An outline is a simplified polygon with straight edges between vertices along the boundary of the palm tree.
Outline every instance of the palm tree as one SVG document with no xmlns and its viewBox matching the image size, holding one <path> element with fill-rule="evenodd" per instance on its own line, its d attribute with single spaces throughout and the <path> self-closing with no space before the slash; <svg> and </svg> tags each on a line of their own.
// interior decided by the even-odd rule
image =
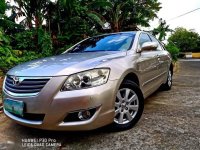
<svg viewBox="0 0 200 150">
<path fill-rule="evenodd" d="M 154 36 L 159 35 L 158 39 L 161 41 L 166 39 L 164 38 L 167 36 L 167 32 L 172 32 L 173 30 L 169 28 L 169 25 L 167 25 L 165 19 L 163 22 L 162 18 L 160 19 L 159 20 L 160 23 L 157 28 L 153 29 L 152 33 L 154 34 L 152 35 L 156 35 Z"/>
<path fill-rule="evenodd" d="M 17 12 L 18 17 L 24 16 L 25 18 L 25 19 L 21 21 L 21 24 L 29 28 L 30 29 L 34 27 L 34 25 L 37 29 L 42 26 L 42 24 L 45 18 L 44 17 L 46 13 L 46 8 L 51 1 L 49 0 L 13 0 L 17 3 L 18 7 L 16 6 L 18 13 Z"/>
<path fill-rule="evenodd" d="M 111 1 L 99 1 L 93 2 L 88 5 L 91 10 L 97 14 L 98 14 L 99 18 L 102 18 L 110 24 L 110 27 L 113 32 L 117 32 L 121 30 L 121 26 L 124 19 L 129 15 L 127 11 L 124 11 L 126 6 L 127 8 L 128 6 L 129 5 L 127 0 L 124 2 L 119 1 L 115 1 L 109 0 Z M 99 15 L 100 14 L 102 15 Z"/>
<path fill-rule="evenodd" d="M 161 8 L 160 6 L 161 2 L 160 4 L 157 0 L 152 1 L 130 0 L 110 0 L 106 1 L 97 1 L 93 6 L 94 12 L 99 7 L 105 9 L 100 11 L 102 15 L 110 25 L 112 31 L 114 32 L 118 32 L 122 30 L 133 30 L 137 29 L 137 26 L 140 25 L 145 26 L 149 26 L 149 20 L 153 19 L 153 18 L 157 17 L 156 12 Z"/>
<path fill-rule="evenodd" d="M 22 29 L 22 26 L 19 25 L 15 23 L 14 19 L 16 16 L 16 14 L 13 14 L 9 17 L 5 15 L 5 11 L 10 9 L 14 7 L 11 7 L 7 2 L 6 4 L 5 0 L 1 0 L 0 3 L 0 26 L 4 31 L 6 34 L 10 34 L 14 32 L 18 32 L 16 31 Z"/>
</svg>

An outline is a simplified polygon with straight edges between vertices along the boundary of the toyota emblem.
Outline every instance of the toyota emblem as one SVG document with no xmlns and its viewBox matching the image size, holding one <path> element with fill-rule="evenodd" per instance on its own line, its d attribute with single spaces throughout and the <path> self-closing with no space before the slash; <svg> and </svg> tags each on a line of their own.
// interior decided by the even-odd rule
<svg viewBox="0 0 200 150">
<path fill-rule="evenodd" d="M 20 80 L 19 77 L 14 76 L 13 79 L 13 85 L 19 86 L 18 85 L 20 84 Z"/>
</svg>

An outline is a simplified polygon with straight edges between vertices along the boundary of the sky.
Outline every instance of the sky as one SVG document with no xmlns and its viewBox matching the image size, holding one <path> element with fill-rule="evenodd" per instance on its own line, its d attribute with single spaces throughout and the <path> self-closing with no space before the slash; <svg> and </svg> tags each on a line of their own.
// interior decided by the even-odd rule
<svg viewBox="0 0 200 150">
<path fill-rule="evenodd" d="M 200 35 L 200 9 L 197 10 L 193 12 L 178 18 L 174 19 L 172 18 L 174 18 L 181 15 L 191 11 L 195 9 L 200 8 L 200 0 L 157 0 L 161 3 L 162 8 L 161 9 L 158 13 L 158 17 L 163 19 L 166 20 L 167 25 L 169 25 L 171 29 L 174 29 L 178 27 L 183 27 L 189 30 L 191 29 L 194 31 L 199 33 Z M 158 19 L 156 19 L 150 23 L 151 27 L 147 29 L 153 29 L 153 28 L 158 26 L 159 22 L 158 23 Z"/>
</svg>

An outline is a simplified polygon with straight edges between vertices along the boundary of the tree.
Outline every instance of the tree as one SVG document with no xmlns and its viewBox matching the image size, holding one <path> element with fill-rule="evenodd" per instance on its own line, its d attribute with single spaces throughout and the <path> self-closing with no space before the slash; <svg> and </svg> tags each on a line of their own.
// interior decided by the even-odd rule
<svg viewBox="0 0 200 150">
<path fill-rule="evenodd" d="M 0 3 L 0 13 L 1 15 L 4 14 L 6 9 L 6 5 L 5 0 L 1 0 Z M 1 19 L 1 16 L 0 17 Z"/>
<path fill-rule="evenodd" d="M 117 32 L 127 30 L 136 30 L 138 25 L 149 26 L 149 20 L 157 17 L 156 12 L 161 8 L 158 0 L 56 0 L 53 2 L 50 0 L 14 0 L 16 4 L 10 7 L 12 10 L 11 20 L 14 21 L 19 17 L 23 16 L 25 19 L 20 22 L 20 23 L 25 29 L 15 36 L 15 31 L 11 34 L 13 38 L 12 38 L 11 44 L 13 48 L 22 49 L 27 49 L 31 48 L 31 50 L 35 49 L 40 52 L 44 50 L 39 48 L 43 45 L 40 41 L 41 37 L 41 33 L 45 33 L 44 36 L 47 35 L 46 38 L 51 38 L 52 42 L 48 40 L 49 47 L 52 47 L 50 43 L 53 43 L 54 52 L 58 54 L 58 49 L 65 47 L 65 45 L 70 45 L 75 43 L 86 37 L 91 36 L 104 32 Z M 106 22 L 111 28 L 111 30 L 105 30 L 104 26 Z M 28 38 L 29 36 L 32 42 L 28 45 L 28 41 L 22 39 Z M 45 32 L 40 32 L 42 28 Z M 25 34 L 26 38 L 23 38 Z"/>
<path fill-rule="evenodd" d="M 172 32 L 173 30 L 169 28 L 169 25 L 167 25 L 165 19 L 163 22 L 162 17 L 159 21 L 160 23 L 158 27 L 154 29 L 153 30 L 152 32 L 154 36 L 159 35 L 158 39 L 161 41 L 165 40 L 166 35 L 167 37 L 167 32 Z"/>
<path fill-rule="evenodd" d="M 16 22 L 12 20 L 12 16 L 8 17 L 5 15 L 5 11 L 8 9 L 10 9 L 10 5 L 9 7 L 8 3 L 5 2 L 5 0 L 1 0 L 0 3 L 0 26 L 4 31 L 6 34 L 10 34 L 14 32 L 12 31 L 17 32 L 17 30 L 21 29 L 23 27 L 19 25 L 15 23 Z"/>
<path fill-rule="evenodd" d="M 160 10 L 160 3 L 156 0 L 110 0 L 106 1 L 97 1 L 94 5 L 93 7 L 94 11 L 100 12 L 105 19 L 110 25 L 111 31 L 113 32 L 117 32 L 125 30 L 136 30 L 138 25 L 147 26 L 149 26 L 149 20 L 153 19 L 153 18 L 157 17 L 156 13 Z M 102 8 L 104 9 L 99 9 Z"/>
<path fill-rule="evenodd" d="M 17 15 L 20 16 L 24 16 L 25 18 L 21 23 L 29 28 L 33 28 L 33 24 L 37 29 L 40 27 L 41 27 L 43 22 L 45 18 L 44 17 L 47 12 L 46 13 L 46 8 L 51 1 L 49 0 L 13 0 L 18 4 L 18 8 L 16 5 L 15 7 L 18 11 Z"/>
<path fill-rule="evenodd" d="M 0 3 L 0 26 L 2 26 L 4 22 L 3 22 L 5 17 L 4 13 L 5 15 L 6 5 L 5 0 L 1 0 Z"/>
<path fill-rule="evenodd" d="M 174 33 L 169 37 L 168 41 L 170 42 L 170 41 L 174 43 L 180 50 L 182 52 L 188 52 L 196 50 L 199 48 L 200 38 L 199 34 L 190 30 L 189 32 L 187 29 L 180 27 L 178 28 L 176 28 Z"/>
<path fill-rule="evenodd" d="M 49 3 L 51 4 L 47 6 L 47 12 L 45 17 L 47 22 L 46 27 L 49 32 L 50 32 L 53 40 L 54 46 L 57 49 L 64 47 L 66 46 L 64 45 L 70 45 L 75 43 L 79 41 L 88 36 L 91 36 L 97 34 L 97 30 L 103 27 L 105 22 L 105 21 L 102 16 L 97 12 L 92 9 L 93 3 L 97 1 L 77 0 L 59 0 L 54 3 Z M 55 51 L 57 53 L 58 53 L 56 49 Z"/>
<path fill-rule="evenodd" d="M 130 5 L 129 5 L 130 7 L 128 8 L 130 16 L 127 17 L 127 19 L 125 19 L 123 25 L 122 23 L 123 29 L 124 30 L 135 30 L 139 25 L 141 26 L 148 27 L 150 26 L 149 21 L 155 19 L 153 18 L 157 18 L 157 13 L 161 8 L 161 3 L 156 0 L 129 0 Z"/>
</svg>

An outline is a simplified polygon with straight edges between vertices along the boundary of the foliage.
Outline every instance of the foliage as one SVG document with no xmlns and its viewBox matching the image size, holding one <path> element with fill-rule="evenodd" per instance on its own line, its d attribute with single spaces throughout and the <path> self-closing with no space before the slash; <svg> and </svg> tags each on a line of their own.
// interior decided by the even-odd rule
<svg viewBox="0 0 200 150">
<path fill-rule="evenodd" d="M 158 39 L 161 40 L 159 41 L 165 40 L 166 35 L 167 37 L 167 32 L 172 32 L 173 30 L 169 28 L 169 25 L 167 25 L 165 19 L 163 22 L 162 18 L 158 21 L 160 21 L 160 23 L 158 27 L 153 29 L 152 33 L 153 33 L 154 36 L 159 35 Z"/>
<path fill-rule="evenodd" d="M 0 70 L 4 73 L 13 66 L 17 64 L 18 60 L 18 59 L 12 51 L 10 46 L 8 45 L 10 45 L 10 41 L 8 37 L 9 36 L 6 36 L 3 32 L 1 28 L 0 30 L 0 63 L 1 61 L 0 66 Z"/>
<path fill-rule="evenodd" d="M 152 0 L 139 1 L 133 0 L 110 0 L 106 1 L 100 1 L 94 2 L 93 6 L 92 4 L 93 11 L 98 10 L 99 10 L 98 13 L 102 14 L 103 18 L 110 24 L 111 31 L 116 32 L 118 32 L 124 30 L 136 30 L 138 25 L 147 26 L 149 26 L 149 20 L 151 20 L 156 17 L 157 17 L 156 13 L 160 10 L 160 3 L 156 0 L 152 1 Z"/>
<path fill-rule="evenodd" d="M 22 52 L 19 56 L 18 54 L 19 59 L 18 64 L 21 63 L 29 61 L 40 58 L 44 57 L 43 54 L 32 51 L 28 51 L 24 50 L 26 51 L 20 51 Z"/>
<path fill-rule="evenodd" d="M 156 14 L 159 10 L 161 8 L 158 0 L 58 0 L 54 2 L 50 0 L 14 0 L 15 4 L 11 6 L 11 3 L 5 3 L 5 0 L 0 0 L 0 26 L 3 30 L 1 32 L 1 51 L 2 55 L 0 56 L 2 60 L 6 60 L 1 65 L 1 70 L 4 63 L 4 69 L 7 69 L 19 63 L 42 57 L 60 53 L 64 51 L 69 47 L 79 41 L 90 36 L 93 36 L 100 33 L 109 32 L 115 32 L 127 30 L 136 30 L 138 25 L 149 26 L 149 21 L 157 16 Z M 6 16 L 5 11 L 6 9 L 11 11 L 11 16 Z M 16 25 L 16 20 L 21 17 L 25 18 Z M 105 24 L 106 23 L 111 26 L 106 29 Z"/>
<path fill-rule="evenodd" d="M 188 31 L 187 29 L 180 27 L 178 28 L 176 28 L 174 33 L 169 37 L 168 41 L 170 41 L 174 43 L 180 50 L 182 52 L 190 52 L 198 49 L 200 44 L 200 35 L 199 37 L 198 33 L 192 31 Z"/>
<path fill-rule="evenodd" d="M 165 46 L 168 51 L 169 51 L 171 55 L 173 60 L 176 61 L 177 61 L 179 53 L 179 49 L 180 48 L 176 47 L 177 46 L 173 44 L 175 43 L 170 42 Z"/>
<path fill-rule="evenodd" d="M 21 20 L 21 24 L 31 29 L 31 27 L 32 29 L 34 24 L 36 28 L 37 28 L 41 27 L 44 20 L 44 16 L 46 13 L 46 7 L 52 2 L 49 0 L 13 0 L 18 4 L 18 8 L 16 5 L 15 8 L 16 17 L 19 17 L 24 16 L 25 18 L 22 22 Z"/>
<path fill-rule="evenodd" d="M 20 25 L 15 23 L 13 19 L 12 21 L 12 15 L 9 17 L 8 18 L 5 14 L 6 8 L 7 10 L 10 6 L 6 3 L 5 4 L 5 0 L 1 0 L 0 3 L 0 26 L 4 31 L 6 34 L 10 34 L 14 32 L 19 32 L 17 31 L 22 29 L 24 28 Z"/>
<path fill-rule="evenodd" d="M 25 30 L 25 31 L 17 33 L 12 36 L 12 45 L 14 49 L 23 50 L 27 49 L 30 50 L 36 50 L 35 34 L 33 30 Z"/>
<path fill-rule="evenodd" d="M 17 8 L 18 12 L 16 12 L 17 16 L 25 16 L 25 19 L 20 23 L 29 29 L 34 27 L 32 22 L 34 22 L 36 28 L 40 28 L 44 19 L 47 23 L 46 26 L 49 32 L 53 33 L 55 36 L 73 32 L 80 37 L 85 37 L 88 35 L 89 29 L 95 29 L 101 32 L 106 22 L 110 24 L 111 31 L 116 32 L 124 30 L 135 30 L 138 25 L 149 26 L 148 21 L 158 16 L 156 14 L 160 9 L 160 3 L 156 0 L 124 0 L 126 1 L 118 0 L 82 0 L 58 0 L 55 4 L 49 0 L 37 0 L 33 1 L 27 0 L 15 0 L 19 7 Z M 74 23 L 77 19 L 78 17 L 78 22 Z"/>
<path fill-rule="evenodd" d="M 32 51 L 28 51 L 12 50 L 11 46 L 9 46 L 10 44 L 10 40 L 8 36 L 4 34 L 4 33 L 1 28 L 0 31 L 0 63 L 0 72 L 2 72 L 4 74 L 11 68 L 20 63 L 28 61 L 35 59 L 40 58 L 45 56 L 45 54 L 39 53 Z"/>
<path fill-rule="evenodd" d="M 148 27 L 150 26 L 149 21 L 155 19 L 153 18 L 157 18 L 157 13 L 161 8 L 161 3 L 156 0 L 128 0 L 128 1 L 130 4 L 128 8 L 130 16 L 129 16 L 124 20 L 126 21 L 122 24 L 124 27 L 124 29 L 129 30 L 136 29 L 131 27 L 134 26 L 132 27 L 136 26 L 137 27 L 138 25 Z M 122 0 L 120 1 L 123 2 Z M 126 7 L 125 10 L 127 9 Z"/>
<path fill-rule="evenodd" d="M 41 53 L 45 56 L 47 56 L 51 55 L 53 50 L 51 36 L 45 31 L 41 28 L 37 29 L 39 30 L 28 30 L 18 33 L 13 36 L 12 35 L 13 42 L 12 44 L 14 49 L 23 50 L 28 49 L 28 50 L 37 52 Z"/>
<path fill-rule="evenodd" d="M 52 50 L 53 50 L 52 46 L 52 42 L 51 37 L 48 33 L 41 28 L 39 28 L 38 31 L 38 43 L 37 43 L 39 48 L 38 52 L 40 52 L 45 56 L 48 56 L 52 54 Z M 40 50 L 41 48 L 41 51 Z"/>
<path fill-rule="evenodd" d="M 104 23 L 108 22 L 110 24 L 111 30 L 115 32 L 123 30 L 135 30 L 139 24 L 140 25 L 149 26 L 148 21 L 156 17 L 157 17 L 156 12 L 161 8 L 160 3 L 156 0 L 145 0 L 140 1 L 134 0 L 96 0 L 58 0 L 57 2 L 53 2 L 50 0 L 13 0 L 18 4 L 12 7 L 13 16 L 14 20 L 22 16 L 26 18 L 19 23 L 25 27 L 25 28 L 32 29 L 35 27 L 37 29 L 41 28 L 44 20 L 48 23 L 45 26 L 45 27 L 54 39 L 53 44 L 57 48 L 61 48 L 57 46 L 59 43 L 58 36 L 75 35 L 71 36 L 69 40 L 70 44 L 88 36 L 94 33 L 103 32 Z M 22 44 L 19 48 L 24 47 Z"/>
<path fill-rule="evenodd" d="M 0 14 L 4 14 L 6 9 L 6 5 L 5 0 L 1 0 L 0 3 Z M 0 17 L 1 17 L 1 16 L 0 15 Z"/>
</svg>

